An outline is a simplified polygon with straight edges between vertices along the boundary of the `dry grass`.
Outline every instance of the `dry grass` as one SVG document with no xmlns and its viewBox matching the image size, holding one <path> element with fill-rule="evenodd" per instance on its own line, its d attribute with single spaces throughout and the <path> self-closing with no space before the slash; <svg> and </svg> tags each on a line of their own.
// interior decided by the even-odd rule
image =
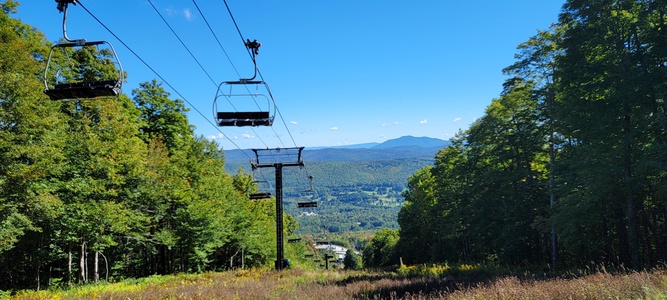
<svg viewBox="0 0 667 300">
<path fill-rule="evenodd" d="M 361 271 L 316 271 L 290 270 L 282 272 L 254 270 L 233 272 L 155 277 L 134 281 L 81 287 L 65 291 L 20 292 L 12 299 L 667 299 L 667 276 L 664 271 L 643 272 L 615 275 L 603 272 L 572 279 L 522 279 L 511 276 L 489 279 L 469 278 L 463 279 L 427 277 L 406 277 L 391 273 L 372 273 Z"/>
<path fill-rule="evenodd" d="M 613 275 L 606 273 L 600 273 L 572 279 L 555 279 L 539 281 L 535 280 L 520 280 L 515 277 L 507 277 L 494 280 L 490 283 L 454 292 L 447 296 L 443 295 L 442 299 L 663 299 L 667 298 L 667 277 L 663 271 L 644 272 L 621 275 Z"/>
</svg>

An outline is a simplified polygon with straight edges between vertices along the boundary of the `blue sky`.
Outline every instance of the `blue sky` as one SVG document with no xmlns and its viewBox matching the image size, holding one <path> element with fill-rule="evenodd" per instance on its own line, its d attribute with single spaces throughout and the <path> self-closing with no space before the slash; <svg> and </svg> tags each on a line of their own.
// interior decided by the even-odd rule
<svg viewBox="0 0 667 300">
<path fill-rule="evenodd" d="M 256 39 L 262 43 L 257 60 L 260 73 L 270 86 L 280 113 L 272 127 L 213 127 L 212 105 L 218 83 L 250 76 L 254 68 L 222 0 L 200 0 L 196 2 L 218 37 L 224 52 L 213 37 L 192 0 L 150 0 L 200 62 L 211 78 L 200 68 L 161 19 L 147 0 L 128 0 L 116 1 L 82 0 L 82 4 L 156 71 L 181 94 L 191 110 L 188 115 L 198 134 L 217 140 L 224 149 L 307 146 L 331 146 L 383 141 L 408 135 L 448 139 L 461 129 L 466 129 L 500 93 L 504 79 L 501 69 L 513 63 L 517 45 L 556 22 L 564 0 L 510 0 L 446 1 L 344 0 L 326 1 L 226 0 L 245 39 Z M 113 44 L 129 76 L 123 90 L 128 96 L 139 83 L 158 78 L 124 46 L 78 5 L 69 7 L 67 30 L 70 38 L 85 38 L 89 40 L 107 40 Z M 18 14 L 12 15 L 44 32 L 49 40 L 55 41 L 62 36 L 62 17 L 53 1 L 21 0 Z M 181 98 L 175 91 L 165 85 L 173 98 Z"/>
</svg>

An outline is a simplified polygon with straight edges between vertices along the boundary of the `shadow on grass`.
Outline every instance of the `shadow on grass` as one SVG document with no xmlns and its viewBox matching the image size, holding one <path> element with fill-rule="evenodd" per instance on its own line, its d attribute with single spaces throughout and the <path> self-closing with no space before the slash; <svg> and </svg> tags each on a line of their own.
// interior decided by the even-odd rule
<svg viewBox="0 0 667 300">
<path fill-rule="evenodd" d="M 427 297 L 448 294 L 456 291 L 469 289 L 492 281 L 501 276 L 490 276 L 484 275 L 434 278 L 436 277 L 402 276 L 390 273 L 384 274 L 376 274 L 352 276 L 334 283 L 340 286 L 345 286 L 356 291 L 351 296 L 355 299 L 400 299 L 419 295 Z M 361 286 L 355 289 L 355 285 Z"/>
</svg>

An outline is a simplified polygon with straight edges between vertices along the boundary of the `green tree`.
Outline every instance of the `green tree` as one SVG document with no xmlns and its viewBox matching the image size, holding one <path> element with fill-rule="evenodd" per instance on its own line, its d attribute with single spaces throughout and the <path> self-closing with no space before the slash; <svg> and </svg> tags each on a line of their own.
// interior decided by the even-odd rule
<svg viewBox="0 0 667 300">
<path fill-rule="evenodd" d="M 45 251 L 49 245 L 49 227 L 61 214 L 61 201 L 54 192 L 58 184 L 56 178 L 63 167 L 63 156 L 60 150 L 64 143 L 64 125 L 58 122 L 57 104 L 48 101 L 42 92 L 41 75 L 45 57 L 49 49 L 49 44 L 41 32 L 9 16 L 18 10 L 18 3 L 13 1 L 2 1 L 0 17 L 0 263 L 3 267 L 0 271 L 0 289 L 16 287 L 41 288 L 40 272 L 42 266 L 50 261 L 49 253 Z"/>
<path fill-rule="evenodd" d="M 424 263 L 432 260 L 431 253 L 434 249 L 434 245 L 432 243 L 438 232 L 433 221 L 441 213 L 435 210 L 436 199 L 435 190 L 435 182 L 431 171 L 433 167 L 425 167 L 417 172 L 408 179 L 408 189 L 402 193 L 406 201 L 398 214 L 398 222 L 400 226 L 399 234 L 400 238 L 397 245 L 398 250 L 405 263 Z"/>
<path fill-rule="evenodd" d="M 138 128 L 135 121 L 138 113 L 127 97 L 123 95 L 116 98 L 106 98 L 69 101 L 62 104 L 61 117 L 69 127 L 64 150 L 67 164 L 59 178 L 61 185 L 58 191 L 59 198 L 66 202 L 65 216 L 59 220 L 60 230 L 64 235 L 63 248 L 67 252 L 78 250 L 80 263 L 79 270 L 79 279 L 84 282 L 92 278 L 99 279 L 98 265 L 94 263 L 94 272 L 88 272 L 85 262 L 89 249 L 97 257 L 102 250 L 118 245 L 118 239 L 128 236 L 139 236 L 143 230 L 142 225 L 143 215 L 132 209 L 135 196 L 138 189 L 138 180 L 146 150 L 145 144 L 137 137 Z"/>
<path fill-rule="evenodd" d="M 561 80 L 559 94 L 557 98 L 559 131 L 569 140 L 565 148 L 563 167 L 568 172 L 562 183 L 577 189 L 566 189 L 561 210 L 561 217 L 592 214 L 593 219 L 599 219 L 599 226 L 588 226 L 583 222 L 563 224 L 564 242 L 573 246 L 590 243 L 590 236 L 602 236 L 600 242 L 611 241 L 619 252 L 614 254 L 600 248 L 610 258 L 617 256 L 624 263 L 638 270 L 642 265 L 641 229 L 640 224 L 646 199 L 654 198 L 645 193 L 646 184 L 653 185 L 641 172 L 655 173 L 652 167 L 647 168 L 645 151 L 663 140 L 664 134 L 655 135 L 652 129 L 661 126 L 659 111 L 663 105 L 658 94 L 665 80 L 662 72 L 665 51 L 656 47 L 665 43 L 658 37 L 665 36 L 657 29 L 664 24 L 665 5 L 660 1 L 567 1 L 559 21 L 566 27 L 562 44 L 564 54 L 557 61 L 557 75 Z M 653 160 L 664 161 L 664 156 L 649 158 Z"/>
<path fill-rule="evenodd" d="M 140 131 L 144 140 L 159 139 L 163 141 L 171 155 L 179 149 L 183 149 L 193 140 L 193 126 L 189 124 L 186 114 L 188 110 L 181 99 L 170 99 L 170 94 L 154 79 L 153 81 L 140 83 L 140 87 L 132 90 L 133 100 L 141 112 L 140 122 L 141 121 Z"/>
<path fill-rule="evenodd" d="M 350 249 L 349 248 L 346 252 L 345 257 L 343 260 L 344 268 L 348 270 L 357 270 L 362 268 L 363 267 L 361 259 L 361 257 L 352 250 Z"/>
<path fill-rule="evenodd" d="M 399 238 L 398 231 L 384 228 L 376 232 L 375 236 L 371 240 L 363 249 L 363 264 L 367 267 L 379 267 L 388 266 L 392 264 L 398 264 L 398 259 L 395 247 Z"/>
<path fill-rule="evenodd" d="M 547 203 L 543 199 L 548 199 L 543 182 L 547 157 L 544 149 L 545 133 L 539 122 L 539 111 L 531 84 L 511 80 L 511 85 L 507 85 L 504 93 L 487 108 L 485 116 L 472 126 L 466 140 L 471 149 L 471 155 L 480 155 L 476 162 L 476 173 L 474 206 L 477 212 L 473 220 L 478 236 L 483 237 L 483 244 L 489 247 L 489 253 L 496 252 L 503 260 L 513 263 L 520 263 L 524 261 L 539 261 L 542 247 L 539 233 L 531 226 L 538 216 L 544 216 Z"/>
<path fill-rule="evenodd" d="M 556 130 L 554 112 L 556 108 L 556 86 L 557 82 L 555 76 L 556 58 L 563 53 L 560 45 L 565 27 L 560 25 L 552 25 L 548 31 L 538 31 L 538 34 L 518 46 L 519 53 L 514 56 L 518 61 L 502 71 L 518 80 L 526 80 L 534 83 L 534 92 L 538 97 L 541 118 L 548 136 L 549 157 L 548 180 L 550 211 L 553 215 L 556 202 L 555 169 L 557 150 L 562 142 Z M 550 227 L 551 243 L 551 266 L 552 270 L 556 269 L 558 261 L 555 224 L 549 220 L 551 226 L 547 226 L 546 220 L 543 224 L 545 230 Z"/>
</svg>

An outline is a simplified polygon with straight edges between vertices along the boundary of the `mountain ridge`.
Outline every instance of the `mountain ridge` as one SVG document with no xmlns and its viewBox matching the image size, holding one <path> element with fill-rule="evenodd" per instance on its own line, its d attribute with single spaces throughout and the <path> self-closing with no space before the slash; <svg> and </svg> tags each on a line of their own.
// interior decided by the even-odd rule
<svg viewBox="0 0 667 300">
<path fill-rule="evenodd" d="M 425 137 L 404 136 L 395 139 L 391 139 L 381 143 L 366 143 L 342 146 L 304 148 L 302 154 L 304 161 L 371 161 L 401 159 L 424 158 L 433 159 L 436 153 L 441 149 L 449 146 L 452 142 L 435 138 Z M 225 156 L 228 162 L 248 162 L 247 150 L 235 150 L 225 150 Z"/>
<path fill-rule="evenodd" d="M 449 141 L 428 137 L 416 137 L 408 135 L 409 136 L 403 136 L 395 139 L 391 139 L 372 147 L 372 149 L 385 149 L 410 146 L 429 148 L 438 147 L 442 148 L 448 146 Z"/>
</svg>

